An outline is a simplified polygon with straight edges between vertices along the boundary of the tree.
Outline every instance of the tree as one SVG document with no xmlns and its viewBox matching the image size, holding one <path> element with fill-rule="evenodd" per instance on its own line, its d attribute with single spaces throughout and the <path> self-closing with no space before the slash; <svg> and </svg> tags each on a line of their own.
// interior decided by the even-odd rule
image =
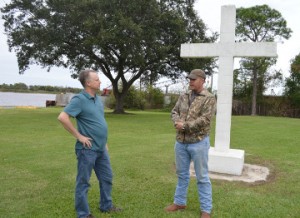
<svg viewBox="0 0 300 218">
<path fill-rule="evenodd" d="M 193 8 L 194 1 L 172 0 L 84 0 L 80 1 L 64 0 L 13 0 L 1 10 L 5 24 L 5 31 L 8 37 L 9 49 L 16 51 L 20 73 L 24 73 L 30 64 L 38 64 L 49 69 L 54 66 L 69 68 L 75 79 L 81 69 L 90 68 L 100 71 L 111 81 L 116 102 L 115 113 L 123 113 L 124 99 L 131 85 L 144 74 L 153 74 L 152 78 L 157 79 L 161 76 L 165 76 L 174 79 L 179 75 L 190 70 L 195 67 L 201 67 L 208 70 L 212 63 L 212 59 L 190 60 L 180 58 L 180 44 L 190 42 L 213 42 L 217 36 L 206 37 L 205 32 L 206 28 L 204 24 L 197 16 Z"/>
<path fill-rule="evenodd" d="M 286 21 L 277 10 L 272 9 L 266 5 L 261 5 L 248 8 L 244 8 L 242 7 L 237 9 L 237 17 L 236 34 L 239 41 L 244 41 L 261 42 L 265 41 L 270 42 L 278 40 L 287 39 L 291 36 L 291 29 L 287 27 Z M 256 107 L 257 95 L 262 95 L 267 87 L 267 83 L 275 79 L 279 80 L 282 76 L 281 71 L 270 72 L 270 68 L 276 63 L 276 58 L 242 58 L 240 62 L 241 70 L 240 68 L 240 73 L 246 73 L 248 76 L 251 72 L 252 88 L 252 104 L 251 115 L 256 115 Z"/>
<path fill-rule="evenodd" d="M 239 98 L 243 98 L 247 100 L 247 101 L 251 99 L 248 97 L 253 95 L 254 84 L 256 85 L 256 102 L 260 100 L 263 96 L 263 94 L 270 85 L 275 86 L 281 84 L 283 79 L 281 71 L 273 70 L 275 71 L 269 72 L 268 70 L 270 66 L 275 65 L 276 59 L 272 58 L 259 58 L 255 59 L 251 59 L 247 59 L 243 60 L 241 68 L 234 71 L 234 96 Z M 252 72 L 255 71 L 257 75 L 256 76 L 256 83 L 254 83 L 252 78 L 253 75 Z M 253 102 L 253 97 L 252 100 Z"/>
<path fill-rule="evenodd" d="M 299 54 L 295 56 L 295 57 L 291 62 L 291 72 L 290 77 L 286 79 L 285 88 L 285 94 L 290 100 L 293 106 L 299 108 L 300 104 L 300 52 Z"/>
<path fill-rule="evenodd" d="M 233 95 L 235 98 L 248 100 L 248 96 L 251 96 L 251 83 L 249 79 L 252 76 L 243 71 L 242 73 L 242 69 L 235 69 L 234 71 L 233 86 L 234 84 L 233 91 Z"/>
<path fill-rule="evenodd" d="M 13 86 L 15 90 L 28 90 L 28 86 L 24 83 L 15 83 Z"/>
</svg>

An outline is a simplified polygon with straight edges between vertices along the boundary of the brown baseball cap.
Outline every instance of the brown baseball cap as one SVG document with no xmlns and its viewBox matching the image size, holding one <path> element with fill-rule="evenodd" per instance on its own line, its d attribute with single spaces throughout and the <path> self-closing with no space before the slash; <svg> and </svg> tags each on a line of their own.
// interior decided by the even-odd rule
<svg viewBox="0 0 300 218">
<path fill-rule="evenodd" d="M 196 78 L 200 77 L 204 79 L 206 79 L 206 74 L 200 69 L 195 69 L 193 70 L 192 70 L 188 76 L 187 77 L 187 78 L 192 79 L 198 79 Z"/>
</svg>

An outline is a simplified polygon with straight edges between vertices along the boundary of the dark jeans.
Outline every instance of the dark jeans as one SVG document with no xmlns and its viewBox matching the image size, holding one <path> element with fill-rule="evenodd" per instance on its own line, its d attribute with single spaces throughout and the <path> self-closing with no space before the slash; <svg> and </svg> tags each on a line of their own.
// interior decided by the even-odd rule
<svg viewBox="0 0 300 218">
<path fill-rule="evenodd" d="M 93 168 L 99 182 L 100 193 L 100 197 L 99 208 L 104 211 L 109 210 L 112 206 L 111 189 L 112 191 L 112 180 L 113 176 L 110 161 L 109 155 L 106 149 L 104 151 L 98 152 L 86 149 L 76 150 L 77 160 L 78 160 L 77 169 L 76 187 L 75 194 L 75 206 L 78 218 L 87 217 L 90 213 L 88 202 L 88 190 L 90 185 L 89 182 Z"/>
</svg>

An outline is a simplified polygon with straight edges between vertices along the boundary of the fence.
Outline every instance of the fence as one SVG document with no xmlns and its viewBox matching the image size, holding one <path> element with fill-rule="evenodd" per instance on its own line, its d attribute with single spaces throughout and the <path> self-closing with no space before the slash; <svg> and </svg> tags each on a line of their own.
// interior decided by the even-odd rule
<svg viewBox="0 0 300 218">
<path fill-rule="evenodd" d="M 256 114 L 260 116 L 278 116 L 285 117 L 300 118 L 300 108 L 296 108 L 291 106 L 287 98 L 280 96 L 265 96 L 264 99 L 259 102 L 256 106 Z M 240 100 L 233 100 L 232 110 L 232 114 L 235 115 L 251 115 L 251 106 L 252 106 L 251 102 L 244 102 Z"/>
</svg>

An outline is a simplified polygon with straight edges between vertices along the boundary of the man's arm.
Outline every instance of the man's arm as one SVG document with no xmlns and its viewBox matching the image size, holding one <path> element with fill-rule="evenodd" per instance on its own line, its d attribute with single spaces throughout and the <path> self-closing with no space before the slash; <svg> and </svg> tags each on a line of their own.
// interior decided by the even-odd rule
<svg viewBox="0 0 300 218">
<path fill-rule="evenodd" d="M 180 96 L 171 112 L 171 118 L 174 124 L 175 129 L 177 129 L 179 131 L 184 131 L 184 120 L 183 122 L 180 118 L 180 109 L 182 102 L 182 96 Z"/>
<path fill-rule="evenodd" d="M 65 129 L 69 132 L 77 139 L 82 143 L 84 147 L 91 148 L 92 146 L 92 142 L 91 144 L 92 139 L 88 137 L 84 136 L 78 132 L 78 131 L 74 126 L 70 119 L 70 116 L 65 112 L 61 112 L 58 117 L 58 119 Z"/>
</svg>

